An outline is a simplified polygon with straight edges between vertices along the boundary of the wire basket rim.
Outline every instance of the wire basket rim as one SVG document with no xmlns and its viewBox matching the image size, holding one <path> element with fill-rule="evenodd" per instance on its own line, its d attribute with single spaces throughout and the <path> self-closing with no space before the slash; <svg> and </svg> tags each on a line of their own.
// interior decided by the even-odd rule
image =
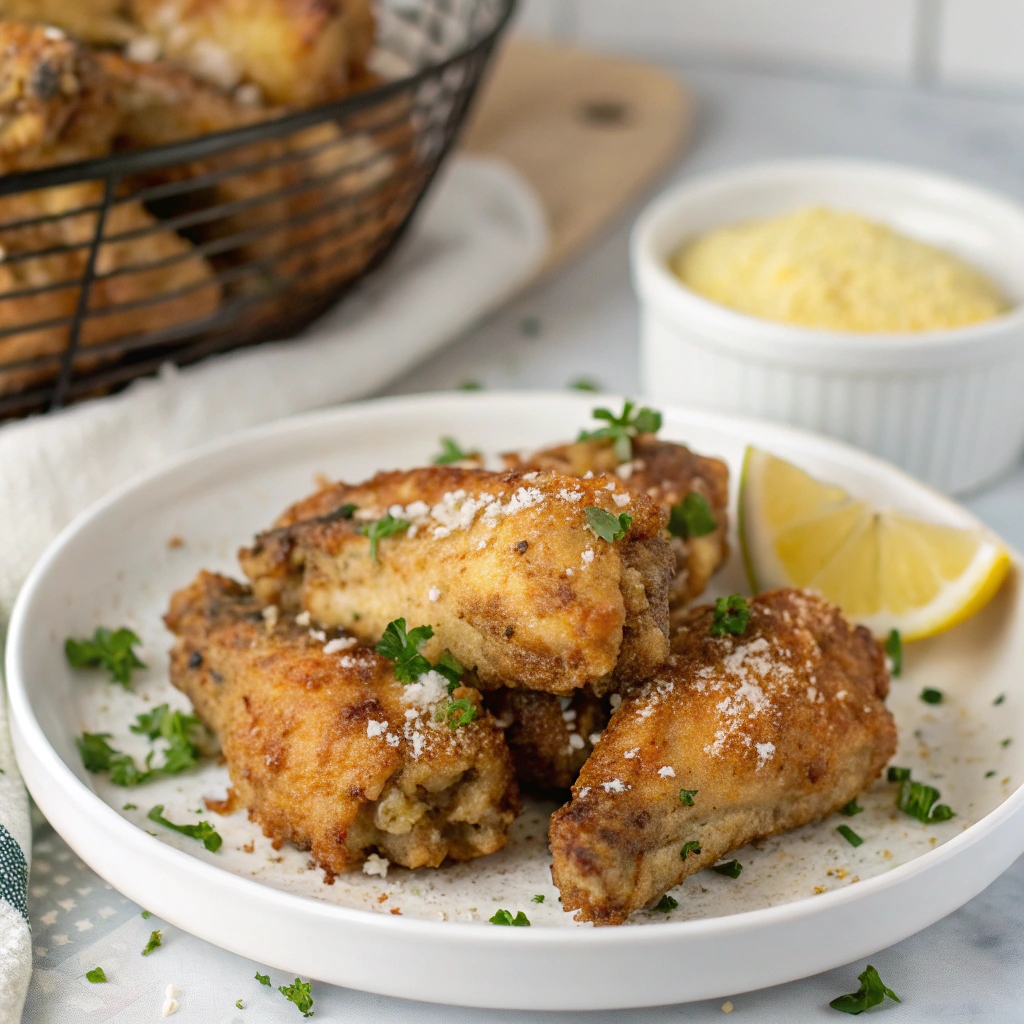
<svg viewBox="0 0 1024 1024">
<path fill-rule="evenodd" d="M 286 136 L 329 120 L 353 114 L 398 95 L 456 64 L 492 47 L 505 29 L 519 0 L 498 0 L 501 8 L 493 26 L 474 40 L 439 62 L 427 64 L 413 73 L 331 101 L 238 127 L 209 133 L 155 146 L 144 147 L 86 160 L 0 175 L 0 196 L 57 186 L 133 174 L 167 165 L 200 159 L 247 143 L 264 141 L 269 137 Z"/>
</svg>

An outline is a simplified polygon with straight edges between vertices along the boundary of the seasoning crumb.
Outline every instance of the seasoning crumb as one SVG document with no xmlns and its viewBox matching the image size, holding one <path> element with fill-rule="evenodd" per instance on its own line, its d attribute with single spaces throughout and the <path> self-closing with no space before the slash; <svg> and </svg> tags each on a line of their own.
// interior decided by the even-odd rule
<svg viewBox="0 0 1024 1024">
<path fill-rule="evenodd" d="M 827 887 L 821 886 L 814 886 L 814 894 L 822 894 L 828 891 Z"/>
<path fill-rule="evenodd" d="M 184 539 L 178 535 L 174 535 L 167 539 L 167 548 L 173 550 L 178 549 L 184 546 Z"/>
<path fill-rule="evenodd" d="M 727 1001 L 722 1004 L 721 1008 L 721 1012 L 726 1013 L 731 1013 L 734 1009 L 734 1005 L 731 1001 Z"/>
<path fill-rule="evenodd" d="M 250 854 L 254 852 L 254 841 L 250 840 L 250 841 L 243 845 L 242 850 L 245 852 Z"/>
<path fill-rule="evenodd" d="M 398 907 L 394 907 L 389 911 L 393 915 L 401 915 L 401 909 Z"/>
</svg>

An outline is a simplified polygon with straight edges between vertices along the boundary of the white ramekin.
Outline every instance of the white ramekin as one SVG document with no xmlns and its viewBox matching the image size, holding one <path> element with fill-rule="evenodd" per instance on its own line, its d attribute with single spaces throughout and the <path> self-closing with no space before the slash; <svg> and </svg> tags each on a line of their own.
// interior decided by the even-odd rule
<svg viewBox="0 0 1024 1024">
<path fill-rule="evenodd" d="M 641 383 L 649 399 L 784 421 L 849 441 L 895 463 L 938 489 L 958 494 L 992 481 L 1015 463 L 1024 447 L 1024 206 L 1010 200 L 932 173 L 890 165 L 844 160 L 807 160 L 758 164 L 692 181 L 654 201 L 636 222 L 631 243 L 632 270 L 641 308 Z M 667 259 L 691 238 L 720 226 L 817 204 L 857 211 L 963 257 L 994 280 L 1015 305 L 1008 313 L 980 324 L 957 329 L 906 334 L 857 334 L 802 328 L 753 318 L 705 300 L 684 286 L 669 270 Z"/>
</svg>

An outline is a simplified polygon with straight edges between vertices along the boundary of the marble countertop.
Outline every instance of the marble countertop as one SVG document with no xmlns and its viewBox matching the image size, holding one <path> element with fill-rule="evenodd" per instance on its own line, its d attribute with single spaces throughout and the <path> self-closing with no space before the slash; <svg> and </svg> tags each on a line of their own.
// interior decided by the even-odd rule
<svg viewBox="0 0 1024 1024">
<path fill-rule="evenodd" d="M 755 159 L 831 155 L 893 160 L 951 173 L 1024 199 L 1024 100 L 970 97 L 920 89 L 689 65 L 675 69 L 697 93 L 700 113 L 692 146 L 668 178 L 673 181 Z M 559 388 L 584 375 L 609 390 L 630 393 L 637 388 L 637 311 L 629 280 L 627 253 L 629 216 L 587 253 L 387 390 L 388 395 L 445 389 L 471 379 L 489 388 Z M 1024 858 L 970 904 L 925 931 L 870 958 L 903 1002 L 874 1010 L 901 1022 L 1020 1021 L 1024 1000 Z M 487 1024 L 498 1021 L 537 1024 L 721 1020 L 723 1000 L 644 1010 L 575 1014 L 491 1012 L 410 1003 L 314 984 L 316 1020 L 376 1024 Z M 254 964 L 178 932 L 162 953 L 167 978 L 187 992 L 222 993 L 232 999 L 185 1000 L 176 1021 L 298 1021 L 293 1006 L 269 1000 L 252 981 Z M 841 1019 L 826 1004 L 838 994 L 855 990 L 863 962 L 773 989 L 731 996 L 733 1020 L 780 1022 Z M 1024 548 L 1024 465 L 996 486 L 965 503 L 1018 548 Z M 97 1019 L 87 1006 L 58 1005 L 45 972 L 37 969 L 24 1024 L 76 1024 Z M 70 876 L 80 892 L 104 885 L 83 869 L 55 836 L 37 843 L 36 862 Z M 140 920 L 137 908 L 111 890 L 100 916 L 135 918 L 141 948 L 154 922 Z M 235 995 L 245 995 L 256 1015 L 233 1011 Z M 128 1005 L 123 1013 L 103 1020 L 128 1022 L 139 1019 Z"/>
</svg>

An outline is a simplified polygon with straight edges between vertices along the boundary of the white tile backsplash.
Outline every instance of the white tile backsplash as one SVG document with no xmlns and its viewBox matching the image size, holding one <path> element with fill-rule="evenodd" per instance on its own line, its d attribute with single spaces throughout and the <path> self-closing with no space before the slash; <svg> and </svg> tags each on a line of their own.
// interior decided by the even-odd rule
<svg viewBox="0 0 1024 1024">
<path fill-rule="evenodd" d="M 1024 0 L 944 0 L 938 34 L 937 73 L 941 82 L 949 84 L 1024 87 Z"/>
</svg>

